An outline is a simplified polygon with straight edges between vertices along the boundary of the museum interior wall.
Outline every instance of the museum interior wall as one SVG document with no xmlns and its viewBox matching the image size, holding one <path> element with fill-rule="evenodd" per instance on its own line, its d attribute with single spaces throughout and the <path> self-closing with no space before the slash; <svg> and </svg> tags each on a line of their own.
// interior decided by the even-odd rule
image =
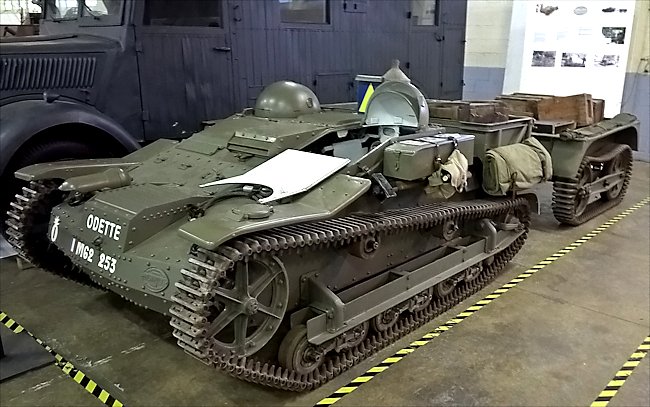
<svg viewBox="0 0 650 407">
<path fill-rule="evenodd" d="M 641 119 L 641 127 L 639 141 L 639 158 L 650 162 L 650 44 L 650 0 L 637 0 L 633 25 L 629 55 L 627 65 L 625 83 L 622 101 L 622 110 L 634 114 Z"/>
<path fill-rule="evenodd" d="M 465 84 L 463 98 L 468 99 L 490 99 L 502 93 L 508 46 L 508 38 L 510 30 L 513 0 L 469 0 L 467 14 L 464 80 Z"/>
</svg>

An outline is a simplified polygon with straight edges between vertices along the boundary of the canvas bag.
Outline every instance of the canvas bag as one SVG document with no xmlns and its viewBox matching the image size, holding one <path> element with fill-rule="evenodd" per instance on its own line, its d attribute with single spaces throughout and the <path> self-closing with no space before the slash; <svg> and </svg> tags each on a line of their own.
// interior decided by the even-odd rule
<svg viewBox="0 0 650 407">
<path fill-rule="evenodd" d="M 428 178 L 429 185 L 425 188 L 425 192 L 430 196 L 441 199 L 448 199 L 455 194 L 456 191 L 463 192 L 467 185 L 468 161 L 466 157 L 457 149 L 455 149 L 444 164 Z"/>
<path fill-rule="evenodd" d="M 537 139 L 531 137 L 520 143 L 495 148 L 487 151 L 483 171 L 483 188 L 489 195 L 506 195 L 514 186 L 516 191 L 530 188 L 539 183 L 550 180 L 553 174 L 551 157 L 549 153 Z"/>
</svg>

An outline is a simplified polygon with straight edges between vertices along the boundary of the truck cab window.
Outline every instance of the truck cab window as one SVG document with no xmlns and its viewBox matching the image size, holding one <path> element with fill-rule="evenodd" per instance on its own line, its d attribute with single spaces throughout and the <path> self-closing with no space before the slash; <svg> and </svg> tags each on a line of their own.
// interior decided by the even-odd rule
<svg viewBox="0 0 650 407">
<path fill-rule="evenodd" d="M 83 9 L 81 14 L 84 16 L 100 17 L 101 16 L 120 16 L 122 9 L 123 0 L 85 0 Z"/>
<path fill-rule="evenodd" d="M 222 0 L 146 0 L 145 6 L 144 25 L 169 26 L 192 26 L 215 27 L 222 27 Z"/>
<path fill-rule="evenodd" d="M 47 0 L 46 5 L 46 18 L 52 20 L 70 20 L 79 18 L 78 0 Z"/>
<path fill-rule="evenodd" d="M 122 15 L 124 0 L 45 0 L 45 19 L 53 21 L 80 20 L 82 26 L 93 25 L 116 25 L 120 23 Z"/>
<path fill-rule="evenodd" d="M 439 25 L 436 16 L 437 0 L 412 0 L 411 5 L 411 9 L 412 17 L 414 25 L 423 26 L 428 26 Z"/>
<path fill-rule="evenodd" d="M 280 4 L 280 12 L 281 22 L 286 23 L 300 23 L 323 24 L 329 24 L 329 0 L 278 0 Z"/>
</svg>

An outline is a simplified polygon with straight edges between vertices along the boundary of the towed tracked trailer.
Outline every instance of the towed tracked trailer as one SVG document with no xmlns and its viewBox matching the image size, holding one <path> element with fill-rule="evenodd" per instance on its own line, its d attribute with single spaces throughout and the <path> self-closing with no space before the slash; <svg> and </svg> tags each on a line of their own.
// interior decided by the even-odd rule
<svg viewBox="0 0 650 407">
<path fill-rule="evenodd" d="M 308 390 L 323 384 L 485 286 L 521 248 L 528 234 L 530 207 L 536 208 L 536 197 L 524 191 L 545 180 L 555 181 L 554 209 L 559 220 L 575 225 L 621 201 L 629 180 L 637 119 L 623 114 L 594 126 L 537 141 L 531 134 L 531 119 L 513 119 L 497 126 L 498 134 L 480 128 L 451 132 L 430 122 L 426 99 L 401 73 L 393 71 L 374 93 L 364 114 L 340 107 L 321 107 L 313 91 L 294 82 L 278 82 L 263 90 L 254 108 L 215 122 L 185 141 L 158 141 L 121 159 L 72 161 L 33 165 L 17 172 L 17 178 L 32 182 L 12 205 L 8 223 L 12 243 L 24 257 L 43 268 L 78 280 L 87 278 L 137 304 L 169 316 L 178 345 L 198 359 L 241 379 L 287 390 Z"/>
</svg>

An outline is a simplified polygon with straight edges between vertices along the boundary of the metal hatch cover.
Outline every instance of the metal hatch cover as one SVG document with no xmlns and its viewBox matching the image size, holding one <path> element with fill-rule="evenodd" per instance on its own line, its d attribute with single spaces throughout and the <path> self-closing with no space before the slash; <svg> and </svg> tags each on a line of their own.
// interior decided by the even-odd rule
<svg viewBox="0 0 650 407">
<path fill-rule="evenodd" d="M 218 185 L 232 184 L 253 185 L 262 185 L 270 188 L 274 191 L 270 196 L 260 199 L 260 203 L 271 202 L 307 191 L 348 164 L 350 160 L 346 158 L 341 158 L 288 149 L 260 165 L 241 175 L 198 185 L 202 188 Z"/>
</svg>

